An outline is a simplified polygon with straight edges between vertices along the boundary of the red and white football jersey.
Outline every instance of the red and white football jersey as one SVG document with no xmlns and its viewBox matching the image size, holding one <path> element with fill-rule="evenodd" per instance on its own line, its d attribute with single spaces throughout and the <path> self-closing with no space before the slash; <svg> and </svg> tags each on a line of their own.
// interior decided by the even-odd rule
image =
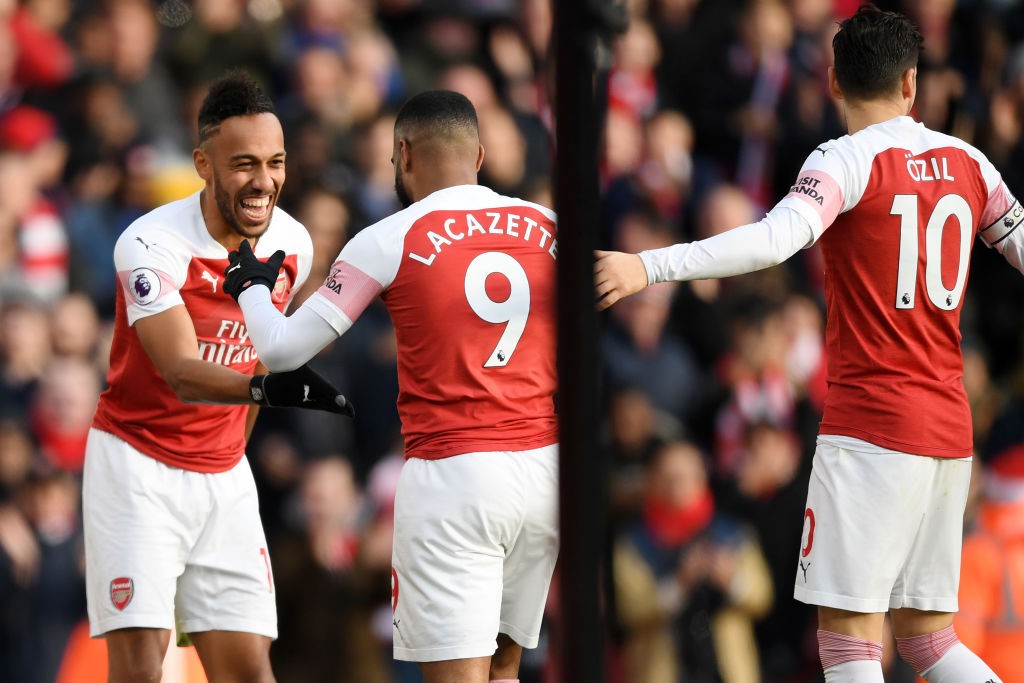
<svg viewBox="0 0 1024 683">
<path fill-rule="evenodd" d="M 199 358 L 251 374 L 259 360 L 247 334 L 242 312 L 230 295 L 222 291 L 223 273 L 228 263 L 226 250 L 207 232 L 197 193 L 187 198 L 164 205 L 139 218 L 123 232 L 116 243 L 114 257 L 119 280 L 114 334 L 107 380 L 109 387 L 101 396 L 92 426 L 118 436 L 138 450 L 174 467 L 202 472 L 221 472 L 232 468 L 244 454 L 244 426 L 248 405 L 188 404 L 181 402 L 150 360 L 133 327 L 135 321 L 182 304 L 187 308 L 199 342 Z M 275 208 L 270 225 L 255 247 L 256 256 L 264 260 L 281 248 L 288 254 L 272 295 L 275 304 L 282 312 L 310 272 L 313 244 L 304 227 L 283 211 Z"/>
<path fill-rule="evenodd" d="M 398 404 L 408 457 L 435 459 L 470 452 L 500 450 L 528 450 L 557 442 L 555 342 L 556 332 L 555 307 L 557 242 L 554 214 L 546 208 L 518 199 L 501 196 L 484 186 L 466 185 L 442 189 L 357 234 L 342 250 L 323 286 L 304 303 L 342 334 L 379 293 L 389 311 L 397 336 L 399 393 Z"/>
<path fill-rule="evenodd" d="M 826 273 L 828 389 L 819 433 L 855 437 L 887 449 L 940 457 L 966 457 L 972 453 L 971 417 L 962 379 L 959 321 L 975 236 L 995 246 L 1024 221 L 1024 212 L 985 155 L 957 138 L 932 131 L 908 117 L 899 117 L 829 142 L 812 152 L 787 196 L 780 202 L 805 216 L 821 243 Z"/>
</svg>

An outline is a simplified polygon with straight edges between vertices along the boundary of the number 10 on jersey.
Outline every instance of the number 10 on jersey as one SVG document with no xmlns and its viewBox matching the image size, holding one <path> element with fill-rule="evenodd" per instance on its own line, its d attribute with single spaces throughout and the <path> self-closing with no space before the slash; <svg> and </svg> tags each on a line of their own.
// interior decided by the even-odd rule
<svg viewBox="0 0 1024 683">
<path fill-rule="evenodd" d="M 530 310 L 530 286 L 526 271 L 516 259 L 504 252 L 485 252 L 475 257 L 468 266 L 465 277 L 465 292 L 468 304 L 477 316 L 490 324 L 506 324 L 497 344 L 484 363 L 484 367 L 504 367 L 510 360 L 525 330 Z M 486 281 L 493 274 L 500 274 L 508 280 L 510 291 L 508 298 L 502 301 L 495 301 L 487 292 Z"/>
<path fill-rule="evenodd" d="M 925 231 L 925 281 L 928 297 L 935 306 L 943 310 L 953 310 L 958 306 L 965 287 L 969 263 L 970 243 L 973 236 L 973 218 L 970 206 L 962 196 L 950 194 L 939 199 L 927 220 Z M 913 194 L 895 195 L 890 214 L 900 216 L 900 245 L 895 306 L 899 309 L 911 309 L 915 307 L 919 252 L 919 207 L 918 196 Z M 950 217 L 955 217 L 958 230 L 958 244 L 959 248 L 956 279 L 952 289 L 947 289 L 942 278 L 942 246 L 944 230 Z"/>
</svg>

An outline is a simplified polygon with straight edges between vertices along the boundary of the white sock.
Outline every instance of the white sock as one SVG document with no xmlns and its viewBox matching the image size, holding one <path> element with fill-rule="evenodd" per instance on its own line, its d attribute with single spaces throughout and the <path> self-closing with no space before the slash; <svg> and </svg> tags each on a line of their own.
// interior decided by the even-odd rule
<svg viewBox="0 0 1024 683">
<path fill-rule="evenodd" d="M 951 648 L 933 665 L 921 673 L 922 677 L 929 683 L 1002 683 L 1002 681 L 982 659 L 961 643 L 958 643 Z"/>
<path fill-rule="evenodd" d="M 873 660 L 853 660 L 832 666 L 824 670 L 825 679 L 826 683 L 884 683 L 883 674 L 880 661 Z"/>
</svg>

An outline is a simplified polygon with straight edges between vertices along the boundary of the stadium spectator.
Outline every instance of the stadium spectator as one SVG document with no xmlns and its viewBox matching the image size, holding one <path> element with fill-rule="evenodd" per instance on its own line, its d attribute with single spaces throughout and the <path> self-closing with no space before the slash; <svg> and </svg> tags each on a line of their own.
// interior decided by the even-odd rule
<svg viewBox="0 0 1024 683">
<path fill-rule="evenodd" d="M 718 363 L 717 373 L 720 383 L 727 389 L 727 398 L 716 415 L 713 457 L 715 474 L 737 477 L 747 431 L 754 424 L 766 422 L 787 430 L 795 428 L 797 392 L 788 371 L 788 342 L 781 307 L 778 303 L 751 294 L 733 302 L 729 314 L 730 345 Z"/>
<path fill-rule="evenodd" d="M 29 177 L 34 185 L 42 192 L 56 192 L 63 177 L 67 155 L 67 146 L 60 134 L 56 119 L 48 112 L 26 105 L 19 105 L 0 115 L 0 147 L 22 153 L 26 156 L 29 167 Z"/>
<path fill-rule="evenodd" d="M 637 299 L 620 310 L 615 310 L 601 345 L 602 370 L 608 386 L 614 390 L 624 386 L 635 386 L 648 395 L 656 408 L 679 420 L 688 421 L 703 402 L 704 378 L 688 347 L 680 343 L 668 325 L 671 301 L 675 284 L 650 289 L 645 296 Z M 617 228 L 618 243 L 628 250 L 655 248 L 671 243 L 671 233 L 657 217 L 642 213 L 632 213 L 623 217 Z"/>
<path fill-rule="evenodd" d="M 27 631 L 32 679 L 41 683 L 55 680 L 60 665 L 64 647 L 72 631 L 85 615 L 84 567 L 82 559 L 82 533 L 79 503 L 80 487 L 77 479 L 66 473 L 52 471 L 31 477 L 23 493 L 23 508 L 39 549 L 39 564 L 30 589 L 33 616 L 23 624 Z"/>
<path fill-rule="evenodd" d="M 38 575 L 40 564 L 41 550 L 32 528 L 20 507 L 12 502 L 1 502 L 0 507 L 0 663 L 7 678 L 18 683 L 34 683 L 34 670 L 33 647 L 39 645 L 26 627 L 32 620 L 35 613 L 32 603 L 32 587 Z"/>
<path fill-rule="evenodd" d="M 791 531 L 800 525 L 804 511 L 811 455 L 792 431 L 766 420 L 749 424 L 745 431 L 742 451 L 734 477 L 715 477 L 713 488 L 720 510 L 751 527 L 763 552 L 774 587 L 785 586 L 792 581 L 793 559 L 800 551 L 800 539 Z M 774 608 L 755 625 L 761 658 L 761 669 L 764 680 L 808 679 L 817 665 L 817 652 L 806 646 L 813 641 L 814 610 L 809 606 L 786 598 L 777 590 Z"/>
<path fill-rule="evenodd" d="M 75 56 L 60 34 L 71 13 L 71 3 L 67 0 L 31 0 L 17 3 L 17 8 L 6 18 L 17 54 L 15 73 L 15 82 L 22 88 L 49 90 L 66 83 L 71 76 L 75 65 Z"/>
<path fill-rule="evenodd" d="M 319 186 L 306 186 L 296 203 L 295 216 L 306 228 L 310 235 L 313 245 L 313 259 L 308 282 L 296 293 L 293 305 L 300 305 L 315 289 L 319 282 L 326 278 L 330 268 L 332 255 L 337 254 L 349 238 L 350 220 L 350 211 L 346 202 L 341 196 L 325 187 Z"/>
<path fill-rule="evenodd" d="M 548 208 L 500 195 L 476 183 L 484 157 L 475 110 L 467 97 L 450 91 L 427 91 L 408 100 L 397 114 L 392 155 L 396 192 L 406 209 L 360 232 L 341 252 L 323 286 L 288 318 L 272 306 L 269 287 L 277 278 L 278 265 L 262 263 L 241 243 L 236 268 L 227 271 L 225 286 L 237 293 L 254 344 L 268 368 L 285 370 L 299 365 L 346 331 L 379 294 L 394 322 L 399 372 L 399 402 L 406 456 L 396 499 L 392 576 L 394 655 L 399 660 L 419 662 L 426 683 L 456 680 L 472 683 L 517 680 L 522 649 L 538 646 L 542 614 L 557 550 L 557 421 L 555 413 L 554 320 L 555 216 Z"/>
<path fill-rule="evenodd" d="M 527 164 L 527 144 L 519 126 L 509 111 L 500 105 L 495 105 L 479 111 L 481 144 L 491 152 L 485 157 L 480 174 L 482 183 L 502 194 L 511 195 L 519 195 L 525 193 L 530 176 Z"/>
<path fill-rule="evenodd" d="M 974 442 L 977 448 L 984 448 L 988 442 L 991 429 L 995 420 L 1005 411 L 1007 400 L 1006 393 L 993 380 L 989 355 L 976 341 L 965 339 L 962 345 L 964 362 L 964 371 L 963 382 L 970 406 L 972 418 Z"/>
<path fill-rule="evenodd" d="M 773 163 L 772 152 L 778 131 L 779 105 L 789 84 L 789 64 L 787 54 L 793 39 L 792 19 L 780 0 L 756 0 L 746 4 L 738 21 L 738 32 L 719 68 L 705 70 L 702 74 L 700 104 L 693 119 L 697 129 L 697 151 L 706 161 L 714 164 L 719 175 L 742 188 L 757 208 L 765 206 L 771 187 Z"/>
<path fill-rule="evenodd" d="M 635 387 L 627 386 L 611 392 L 608 411 L 608 444 L 611 467 L 609 486 L 609 518 L 613 532 L 635 521 L 641 514 L 645 475 L 655 453 L 666 441 L 678 438 L 683 430 L 681 422 L 654 407 L 649 397 L 641 390 Z"/>
<path fill-rule="evenodd" d="M 365 504 L 354 478 L 352 466 L 344 457 L 333 455 L 309 463 L 302 474 L 295 517 L 290 527 L 271 540 L 275 560 L 275 578 L 278 594 L 281 635 L 271 652 L 275 671 L 280 680 L 298 683 L 318 683 L 322 681 L 341 683 L 386 683 L 389 679 L 389 657 L 379 645 L 374 635 L 372 619 L 377 605 L 387 600 L 390 552 L 382 563 L 371 561 L 364 546 Z"/>
<path fill-rule="evenodd" d="M 43 195 L 33 164 L 32 156 L 24 151 L 4 151 L 0 148 L 0 182 L 6 188 L 0 199 L 0 294 L 9 297 L 31 298 L 41 305 L 48 305 L 65 293 L 68 285 L 69 258 L 66 231 L 56 206 Z M 13 141 L 14 134 L 1 134 L 0 147 L 6 141 Z M 17 110 L 8 115 L 16 116 Z"/>
<path fill-rule="evenodd" d="M 27 409 L 38 383 L 51 359 L 53 352 L 49 340 L 49 323 L 46 310 L 30 303 L 15 299 L 7 301 L 0 311 L 0 400 L 3 406 L 3 413 L 27 419 Z"/>
<path fill-rule="evenodd" d="M 182 104 L 164 62 L 155 58 L 161 37 L 154 4 L 146 0 L 112 0 L 106 3 L 106 19 L 109 24 L 113 50 L 111 56 L 110 73 L 115 79 L 127 107 L 140 123 L 140 132 L 145 141 L 165 155 L 180 154 L 188 144 L 186 130 L 181 117 L 167 114 L 181 112 Z M 234 3 L 198 3 L 200 7 L 212 4 L 229 8 Z"/>
<path fill-rule="evenodd" d="M 165 34 L 168 39 L 166 65 L 179 87 L 187 88 L 208 83 L 229 69 L 243 65 L 262 87 L 268 88 L 273 84 L 278 66 L 274 53 L 276 34 L 273 22 L 258 21 L 259 13 L 251 11 L 248 3 L 216 0 L 199 0 L 192 4 L 194 10 L 180 26 L 173 26 Z"/>
<path fill-rule="evenodd" d="M 95 363 L 100 350 L 100 321 L 98 313 L 92 302 L 81 293 L 69 293 L 56 302 L 52 308 L 51 329 L 52 348 L 55 355 L 79 358 Z"/>
<path fill-rule="evenodd" d="M 766 613 L 773 599 L 769 570 L 752 533 L 716 507 L 702 455 L 692 443 L 672 440 L 658 450 L 647 471 L 641 520 L 622 532 L 614 547 L 615 598 L 618 616 L 625 634 L 624 653 L 627 682 L 654 683 L 683 680 L 696 682 L 753 683 L 760 680 L 758 649 L 752 623 Z"/>
<path fill-rule="evenodd" d="M 382 114 L 368 125 L 356 141 L 355 172 L 352 190 L 355 208 L 359 211 L 360 226 L 375 223 L 398 210 L 400 206 L 394 192 L 393 168 L 389 161 L 394 123 L 394 114 Z"/>
<path fill-rule="evenodd" d="M 661 57 L 661 51 L 652 26 L 641 16 L 634 16 L 625 32 L 614 40 L 614 61 L 608 77 L 608 107 L 622 110 L 640 121 L 648 120 L 656 110 L 658 103 L 655 70 Z"/>
<path fill-rule="evenodd" d="M 952 624 L 960 566 L 961 526 L 969 486 L 973 447 L 970 409 L 962 381 L 959 320 L 972 243 L 977 236 L 1024 273 L 1024 211 L 983 153 L 963 141 L 927 128 L 908 117 L 916 98 L 921 33 L 905 16 L 865 5 L 842 23 L 834 40 L 835 64 L 829 72 L 830 89 L 843 106 L 849 135 L 823 144 L 811 153 L 790 193 L 762 220 L 696 243 L 678 245 L 638 255 L 599 251 L 594 286 L 603 308 L 656 282 L 731 275 L 777 264 L 820 239 L 825 260 L 828 309 L 829 386 L 809 490 L 795 598 L 818 607 L 820 652 L 826 681 L 880 682 L 883 616 L 890 611 L 901 656 L 929 681 L 1001 680 L 977 655 L 959 642 Z M 957 238 L 942 240 L 942 230 L 956 230 Z"/>
<path fill-rule="evenodd" d="M 1005 681 L 1024 680 L 1024 661 L 1020 656 L 1024 635 L 1019 616 L 1024 613 L 1024 537 L 1022 526 L 1024 518 L 1024 449 L 1018 444 L 993 455 L 992 459 L 982 470 L 982 496 L 973 527 L 968 530 L 963 549 L 959 595 L 959 611 L 953 623 L 964 643 L 986 660 Z"/>
<path fill-rule="evenodd" d="M 81 473 L 85 454 L 86 442 L 101 389 L 100 377 L 91 359 L 70 356 L 53 358 L 40 377 L 30 408 L 29 420 L 41 453 L 51 467 L 67 472 Z"/>
<path fill-rule="evenodd" d="M 0 502 L 9 502 L 21 491 L 33 469 L 38 466 L 39 455 L 30 432 L 20 420 L 5 415 L 0 421 Z"/>
<path fill-rule="evenodd" d="M 644 123 L 642 156 L 633 174 L 621 174 L 616 178 L 610 178 L 605 200 L 606 206 L 604 219 L 608 225 L 615 225 L 623 214 L 647 204 L 677 233 L 681 233 L 688 225 L 693 208 L 690 203 L 693 175 L 692 149 L 694 141 L 693 130 L 688 118 L 675 110 L 660 110 Z"/>
</svg>

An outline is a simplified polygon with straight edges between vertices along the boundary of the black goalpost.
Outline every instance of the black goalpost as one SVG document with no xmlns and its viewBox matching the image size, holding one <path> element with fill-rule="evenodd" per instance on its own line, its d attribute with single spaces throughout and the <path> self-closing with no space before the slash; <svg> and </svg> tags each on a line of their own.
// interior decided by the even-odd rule
<svg viewBox="0 0 1024 683">
<path fill-rule="evenodd" d="M 556 140 L 554 194 L 558 220 L 558 348 L 560 451 L 560 506 L 561 546 L 558 575 L 559 618 L 553 642 L 562 681 L 595 682 L 604 680 L 602 593 L 600 585 L 606 538 L 606 487 L 607 465 L 597 438 L 600 421 L 598 406 L 598 323 L 593 294 L 593 252 L 597 245 L 600 204 L 597 167 L 600 123 L 604 107 L 602 78 L 598 59 L 604 40 L 614 31 L 625 28 L 625 10 L 608 0 L 552 0 L 554 29 L 551 56 L 554 60 Z"/>
</svg>

